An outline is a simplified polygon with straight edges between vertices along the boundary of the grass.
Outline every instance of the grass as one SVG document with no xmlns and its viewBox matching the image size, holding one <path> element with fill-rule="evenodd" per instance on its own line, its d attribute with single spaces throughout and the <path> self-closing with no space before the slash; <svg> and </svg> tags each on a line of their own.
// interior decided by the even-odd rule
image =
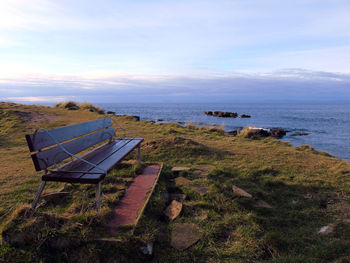
<svg viewBox="0 0 350 263">
<path fill-rule="evenodd" d="M 172 123 L 158 125 L 125 117 L 115 117 L 120 124 L 128 129 L 144 135 L 145 141 L 142 147 L 144 162 L 163 161 L 164 167 L 156 188 L 134 234 L 121 233 L 116 236 L 121 242 L 98 242 L 94 239 L 105 235 L 105 225 L 111 215 L 111 211 L 135 176 L 139 169 L 128 163 L 123 163 L 110 173 L 102 183 L 102 210 L 98 215 L 94 210 L 94 186 L 49 183 L 37 212 L 32 215 L 28 207 L 40 183 L 40 177 L 34 170 L 23 134 L 32 132 L 39 127 L 53 128 L 105 117 L 94 112 L 83 110 L 68 111 L 62 108 L 0 103 L 0 152 L 1 156 L 0 179 L 2 187 L 0 191 L 0 231 L 4 236 L 11 235 L 17 239 L 17 244 L 2 243 L 0 247 L 0 261 L 23 262 L 254 262 L 350 262 L 350 224 L 345 220 L 350 218 L 350 163 L 336 158 L 307 146 L 292 147 L 288 142 L 283 142 L 270 138 L 254 140 L 241 136 L 229 137 L 219 128 L 203 128 L 190 124 L 185 127 Z M 201 227 L 202 239 L 188 250 L 180 252 L 170 246 L 171 232 L 175 224 L 181 222 L 191 222 Z M 187 166 L 192 168 L 199 164 L 210 164 L 216 166 L 206 178 L 195 177 L 195 169 L 179 174 L 191 180 L 190 185 L 176 186 L 172 179 L 171 166 Z M 162 214 L 168 203 L 165 197 L 166 192 L 186 193 L 181 216 L 171 223 L 165 220 Z M 252 194 L 253 198 L 237 198 L 232 191 L 233 184 Z M 149 242 L 154 242 L 154 256 L 150 257 L 143 255 L 139 248 Z M 329 235 L 317 234 L 318 229 L 331 223 L 335 224 L 334 232 Z M 192 189 L 193 183 L 208 187 L 209 192 L 202 196 Z M 261 199 L 270 204 L 274 209 L 259 208 L 254 206 L 255 201 Z M 208 218 L 204 220 L 195 219 L 194 213 L 200 210 L 207 210 Z M 53 194 L 57 192 L 73 192 L 73 194 Z"/>
<path fill-rule="evenodd" d="M 55 104 L 54 107 L 58 108 L 62 108 L 70 110 L 77 110 L 81 109 L 83 110 L 87 110 L 91 112 L 95 112 L 99 114 L 105 114 L 105 110 L 98 106 L 90 103 L 85 102 L 80 104 L 74 101 L 68 101 L 66 102 L 60 102 Z"/>
</svg>

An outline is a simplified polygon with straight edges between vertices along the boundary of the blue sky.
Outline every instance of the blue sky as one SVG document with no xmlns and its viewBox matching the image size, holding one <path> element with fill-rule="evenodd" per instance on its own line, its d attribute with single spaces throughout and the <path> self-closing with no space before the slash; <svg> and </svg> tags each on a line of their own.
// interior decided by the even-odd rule
<svg viewBox="0 0 350 263">
<path fill-rule="evenodd" d="M 321 101 L 350 100 L 350 0 L 296 0 L 292 1 L 268 0 L 219 0 L 213 1 L 197 0 L 159 1 L 77 0 L 31 0 L 29 5 L 28 0 L 0 0 L 0 100 L 32 102 L 54 101 L 71 99 L 96 102 L 153 101 Z"/>
</svg>

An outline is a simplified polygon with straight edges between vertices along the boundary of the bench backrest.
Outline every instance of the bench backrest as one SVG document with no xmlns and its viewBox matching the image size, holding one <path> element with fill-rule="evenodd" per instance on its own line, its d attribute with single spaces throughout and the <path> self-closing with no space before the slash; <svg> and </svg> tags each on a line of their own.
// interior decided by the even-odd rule
<svg viewBox="0 0 350 263">
<path fill-rule="evenodd" d="M 101 119 L 64 127 L 48 130 L 49 134 L 44 131 L 26 135 L 26 139 L 28 144 L 29 150 L 36 153 L 32 154 L 32 159 L 36 170 L 39 171 L 43 170 L 51 166 L 64 160 L 70 156 L 62 150 L 50 136 L 54 137 L 56 141 L 62 144 L 66 150 L 73 154 L 76 154 L 84 150 L 108 139 L 115 135 L 115 131 L 112 125 L 110 117 Z"/>
</svg>

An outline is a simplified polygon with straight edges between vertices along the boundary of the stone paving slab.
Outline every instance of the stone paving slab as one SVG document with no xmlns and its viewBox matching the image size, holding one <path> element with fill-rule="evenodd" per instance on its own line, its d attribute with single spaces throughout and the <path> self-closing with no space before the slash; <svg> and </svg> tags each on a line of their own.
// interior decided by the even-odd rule
<svg viewBox="0 0 350 263">
<path fill-rule="evenodd" d="M 160 172 L 162 167 L 161 165 L 150 165 L 144 169 L 143 174 L 137 176 L 131 186 L 127 189 L 123 198 L 117 205 L 114 210 L 114 215 L 112 219 L 108 224 L 108 233 L 113 236 L 121 226 L 131 226 L 135 227 L 138 221 L 141 216 L 146 205 L 151 195 L 159 177 Z"/>
</svg>

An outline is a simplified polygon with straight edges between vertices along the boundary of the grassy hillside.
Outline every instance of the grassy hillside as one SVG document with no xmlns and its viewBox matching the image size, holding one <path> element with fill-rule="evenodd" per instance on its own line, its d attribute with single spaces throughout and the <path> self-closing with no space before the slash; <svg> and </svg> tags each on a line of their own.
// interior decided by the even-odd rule
<svg viewBox="0 0 350 263">
<path fill-rule="evenodd" d="M 99 214 L 94 209 L 94 186 L 49 183 L 39 207 L 35 213 L 31 213 L 29 206 L 40 184 L 40 176 L 35 171 L 23 135 L 34 132 L 38 127 L 53 128 L 105 117 L 89 110 L 69 110 L 59 107 L 28 106 L 16 104 L 0 103 L 0 200 L 0 232 L 17 241 L 12 244 L 3 241 L 0 250 L 0 262 L 198 262 L 350 262 L 350 163 L 341 160 L 307 146 L 293 147 L 288 143 L 269 138 L 261 140 L 252 140 L 241 137 L 229 137 L 224 132 L 170 124 L 157 125 L 150 122 L 138 121 L 131 117 L 114 117 L 121 125 L 144 136 L 143 150 L 143 162 L 163 161 L 164 167 L 158 185 L 134 234 L 122 233 L 115 235 L 119 242 L 95 241 L 105 235 L 105 225 L 111 215 L 112 208 L 123 195 L 137 173 L 137 168 L 130 162 L 124 162 L 108 175 L 102 184 L 102 208 Z M 170 245 L 171 235 L 175 225 L 182 222 L 192 222 L 200 228 L 201 239 L 187 250 L 178 251 Z M 171 223 L 164 219 L 163 212 L 168 204 L 168 192 L 186 194 L 181 215 Z M 184 185 L 176 184 L 170 170 L 174 166 L 186 166 L 193 169 L 179 174 L 192 182 Z M 252 198 L 236 197 L 232 189 L 233 184 L 252 194 Z M 153 256 L 146 256 L 139 249 L 147 243 L 153 243 Z M 215 168 L 199 174 L 195 167 L 200 164 L 210 164 Z M 333 229 L 332 233 L 324 235 L 318 233 L 320 228 L 330 224 Z M 256 207 L 258 199 L 267 202 L 272 208 Z M 195 190 L 198 185 L 206 188 L 208 192 L 202 195 Z M 197 213 L 204 213 L 206 217 L 197 217 Z"/>
</svg>

